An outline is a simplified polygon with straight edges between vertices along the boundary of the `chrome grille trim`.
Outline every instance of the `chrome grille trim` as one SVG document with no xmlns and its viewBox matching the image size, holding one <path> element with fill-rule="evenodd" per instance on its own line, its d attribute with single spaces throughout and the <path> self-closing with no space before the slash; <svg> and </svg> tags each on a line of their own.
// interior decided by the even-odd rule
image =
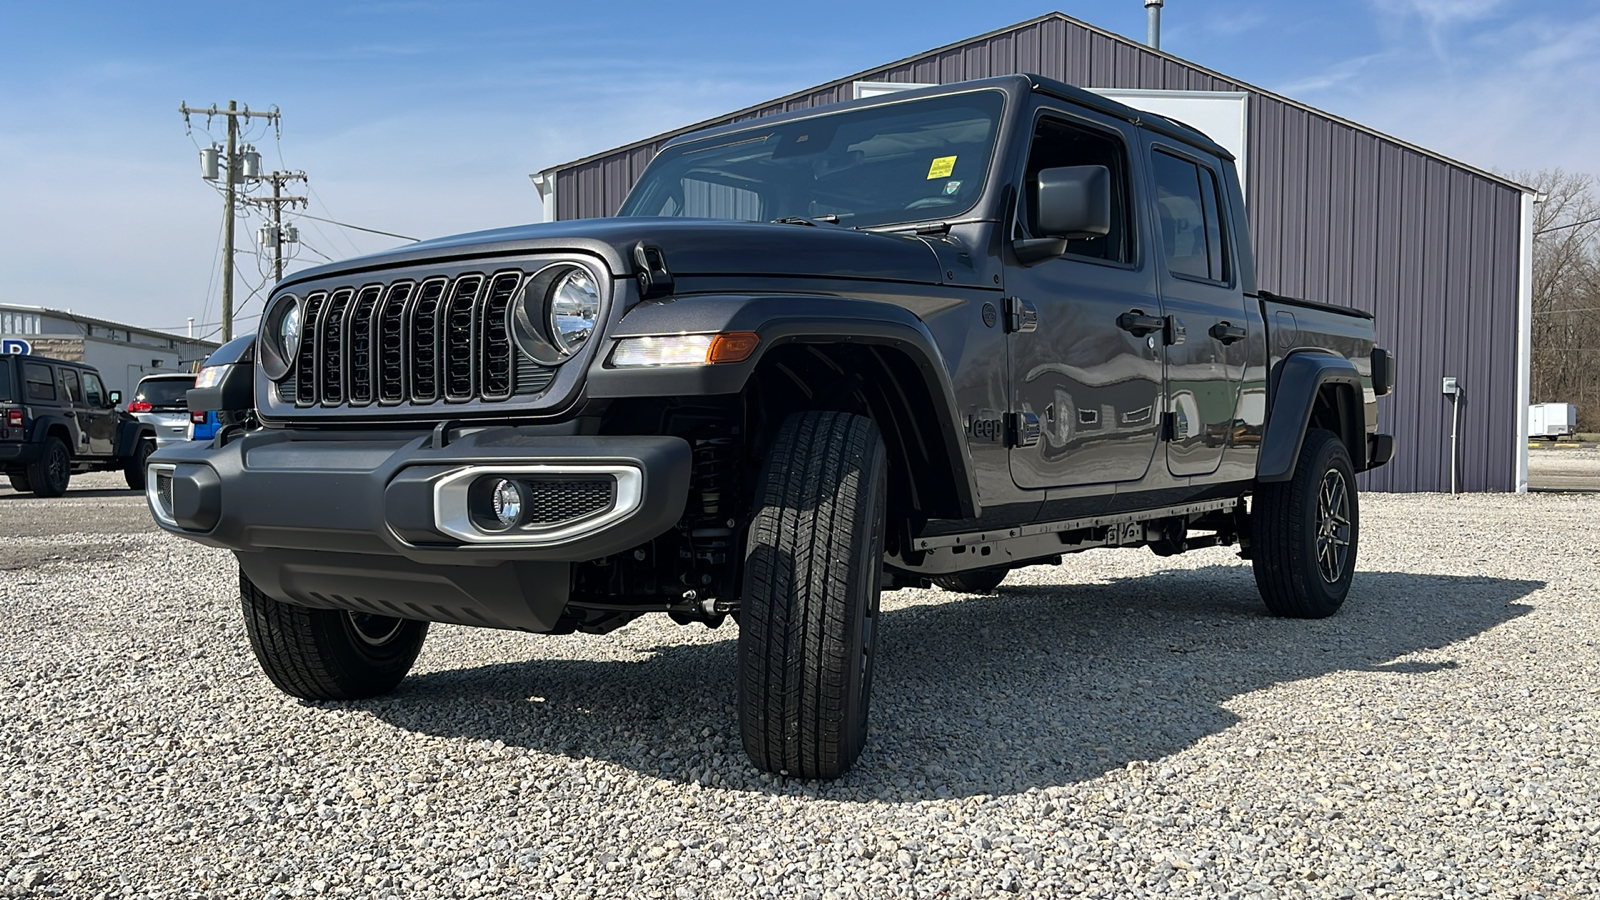
<svg viewBox="0 0 1600 900">
<path fill-rule="evenodd" d="M 396 404 L 407 400 L 407 378 L 409 369 L 406 350 L 406 308 L 416 286 L 415 282 L 404 280 L 390 285 L 378 316 L 376 328 L 378 335 L 378 398 L 380 403 Z"/>
<path fill-rule="evenodd" d="M 369 285 L 362 288 L 351 305 L 347 327 L 349 354 L 347 394 L 352 405 L 365 405 L 372 402 L 374 393 L 374 314 L 383 290 L 382 285 Z"/>
<path fill-rule="evenodd" d="M 477 362 L 475 352 L 477 325 L 476 305 L 484 280 L 482 275 L 473 273 L 460 276 L 455 280 L 445 309 L 442 327 L 444 342 L 444 392 L 447 400 L 464 401 L 473 399 L 475 395 Z"/>
<path fill-rule="evenodd" d="M 408 340 L 411 358 L 411 399 L 415 402 L 431 402 L 439 399 L 440 339 L 438 324 L 441 302 L 447 283 L 445 277 L 427 279 L 420 286 L 409 316 Z"/>
</svg>

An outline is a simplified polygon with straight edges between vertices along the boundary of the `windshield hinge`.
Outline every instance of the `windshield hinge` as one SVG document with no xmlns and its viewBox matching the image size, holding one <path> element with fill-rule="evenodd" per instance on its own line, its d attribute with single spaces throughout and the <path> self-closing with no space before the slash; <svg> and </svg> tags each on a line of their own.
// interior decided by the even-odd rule
<svg viewBox="0 0 1600 900">
<path fill-rule="evenodd" d="M 659 247 L 648 245 L 641 241 L 633 248 L 633 259 L 637 268 L 636 276 L 641 299 L 646 300 L 669 295 L 674 291 L 674 280 L 666 265 L 663 251 Z"/>
</svg>

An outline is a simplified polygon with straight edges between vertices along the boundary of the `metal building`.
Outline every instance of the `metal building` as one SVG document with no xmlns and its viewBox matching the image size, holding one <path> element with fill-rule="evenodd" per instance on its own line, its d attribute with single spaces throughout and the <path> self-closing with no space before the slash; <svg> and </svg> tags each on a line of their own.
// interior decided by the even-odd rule
<svg viewBox="0 0 1600 900">
<path fill-rule="evenodd" d="M 107 389 L 120 391 L 129 399 L 140 378 L 149 374 L 193 371 L 193 366 L 207 357 L 219 344 L 59 310 L 0 302 L 0 353 L 27 353 L 89 364 L 98 370 Z"/>
<path fill-rule="evenodd" d="M 1035 73 L 1091 89 L 1242 93 L 1247 125 L 1246 197 L 1253 230 L 1260 288 L 1282 294 L 1361 308 L 1376 314 L 1380 341 L 1398 356 L 1397 391 L 1381 404 L 1383 429 L 1397 437 L 1397 455 L 1392 464 L 1362 476 L 1365 490 L 1410 492 L 1450 490 L 1452 402 L 1460 402 L 1458 465 L 1462 491 L 1526 490 L 1533 189 L 1212 71 L 1055 12 L 1039 18 L 931 51 L 698 124 L 546 170 L 532 177 L 544 201 L 547 221 L 612 215 L 660 146 L 671 137 L 701 128 L 852 99 L 861 82 L 946 83 L 1013 73 Z M 1454 400 L 1440 391 L 1443 377 L 1455 377 L 1462 391 Z"/>
</svg>

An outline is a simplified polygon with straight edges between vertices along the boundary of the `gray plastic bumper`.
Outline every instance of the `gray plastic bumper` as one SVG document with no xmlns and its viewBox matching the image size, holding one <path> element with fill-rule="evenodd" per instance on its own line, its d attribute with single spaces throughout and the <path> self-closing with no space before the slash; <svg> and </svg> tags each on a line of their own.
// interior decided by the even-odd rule
<svg viewBox="0 0 1600 900">
<path fill-rule="evenodd" d="M 245 572 L 260 589 L 281 600 L 307 606 L 341 608 L 421 619 L 541 631 L 552 629 L 566 603 L 572 563 L 603 557 L 641 544 L 672 528 L 684 511 L 691 461 L 690 445 L 678 438 L 550 435 L 511 427 L 490 427 L 460 435 L 441 447 L 434 436 L 345 434 L 335 438 L 308 432 L 258 430 L 218 447 L 188 443 L 159 450 L 150 459 L 148 496 L 153 517 L 166 530 L 202 543 L 235 551 Z M 558 527 L 508 533 L 476 530 L 463 505 L 471 481 L 509 476 L 615 478 L 610 506 Z"/>
</svg>

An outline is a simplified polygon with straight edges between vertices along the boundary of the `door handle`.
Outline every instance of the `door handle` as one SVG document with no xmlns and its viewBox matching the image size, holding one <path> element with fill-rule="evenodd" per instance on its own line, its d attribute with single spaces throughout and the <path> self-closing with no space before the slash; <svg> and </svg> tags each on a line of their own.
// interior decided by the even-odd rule
<svg viewBox="0 0 1600 900">
<path fill-rule="evenodd" d="M 1166 317 L 1146 315 L 1138 310 L 1131 310 L 1120 315 L 1117 320 L 1118 327 L 1138 337 L 1164 330 L 1166 326 Z"/>
<path fill-rule="evenodd" d="M 1244 326 L 1233 325 L 1226 321 L 1219 321 L 1209 329 L 1210 336 L 1223 344 L 1227 345 L 1246 338 L 1248 334 L 1247 330 Z"/>
</svg>

